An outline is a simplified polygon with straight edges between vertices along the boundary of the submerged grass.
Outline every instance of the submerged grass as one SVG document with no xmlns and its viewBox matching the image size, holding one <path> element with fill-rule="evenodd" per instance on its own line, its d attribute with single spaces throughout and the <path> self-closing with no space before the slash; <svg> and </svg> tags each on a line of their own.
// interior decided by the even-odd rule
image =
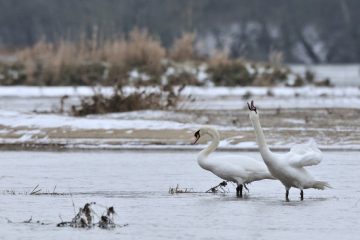
<svg viewBox="0 0 360 240">
<path fill-rule="evenodd" d="M 177 184 L 176 187 L 169 187 L 168 193 L 171 194 L 187 193 L 198 193 L 194 191 L 193 188 L 182 188 L 178 185 L 180 184 Z"/>
<path fill-rule="evenodd" d="M 52 191 L 40 189 L 38 184 L 29 192 L 26 191 L 22 192 L 17 192 L 14 190 L 6 190 L 2 191 L 2 194 L 5 195 L 25 195 L 40 196 L 44 195 L 57 196 L 62 195 L 60 196 L 69 195 L 71 194 L 67 193 L 62 193 L 56 192 L 56 184 L 54 187 Z"/>
<path fill-rule="evenodd" d="M 192 193 L 225 193 L 230 192 L 224 187 L 226 187 L 228 182 L 226 181 L 224 181 L 219 184 L 215 186 L 204 192 L 200 192 L 196 191 L 195 192 L 193 188 L 184 188 L 179 186 L 181 185 L 177 184 L 176 187 L 170 187 L 168 191 L 168 193 L 173 195 L 173 194 Z"/>
</svg>

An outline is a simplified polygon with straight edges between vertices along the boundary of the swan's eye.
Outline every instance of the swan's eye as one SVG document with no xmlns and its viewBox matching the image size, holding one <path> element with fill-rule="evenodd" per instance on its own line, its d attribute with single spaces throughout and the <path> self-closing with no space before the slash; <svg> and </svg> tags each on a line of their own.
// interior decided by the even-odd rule
<svg viewBox="0 0 360 240">
<path fill-rule="evenodd" d="M 196 131 L 198 132 L 195 132 L 194 136 L 197 138 L 201 137 L 200 136 L 200 130 Z"/>
</svg>

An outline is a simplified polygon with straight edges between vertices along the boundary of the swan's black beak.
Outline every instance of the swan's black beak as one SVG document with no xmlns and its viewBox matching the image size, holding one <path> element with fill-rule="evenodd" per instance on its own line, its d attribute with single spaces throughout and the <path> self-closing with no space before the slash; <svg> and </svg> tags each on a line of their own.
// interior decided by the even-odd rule
<svg viewBox="0 0 360 240">
<path fill-rule="evenodd" d="M 254 102 L 252 99 L 251 104 L 250 104 L 247 102 L 248 107 L 250 111 L 255 111 L 253 112 L 257 113 L 257 110 L 255 106 L 254 107 Z"/>
<path fill-rule="evenodd" d="M 199 130 L 197 131 L 196 131 L 194 135 L 195 139 L 195 141 L 191 144 L 196 144 L 200 138 L 200 130 Z"/>
<path fill-rule="evenodd" d="M 251 106 L 252 108 L 255 112 L 256 113 L 257 113 L 257 109 L 254 104 L 254 103 L 253 99 L 251 102 Z"/>
<path fill-rule="evenodd" d="M 248 107 L 250 111 L 252 110 L 250 104 L 247 102 Z"/>
</svg>

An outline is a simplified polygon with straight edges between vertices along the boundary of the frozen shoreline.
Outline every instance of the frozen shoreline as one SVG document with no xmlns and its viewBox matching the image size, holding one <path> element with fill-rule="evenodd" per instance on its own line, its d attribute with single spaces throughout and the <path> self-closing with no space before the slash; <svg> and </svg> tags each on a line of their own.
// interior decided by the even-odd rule
<svg viewBox="0 0 360 240">
<path fill-rule="evenodd" d="M 295 95 L 307 97 L 309 96 L 314 97 L 328 96 L 345 97 L 360 97 L 360 88 L 355 86 L 321 87 L 308 86 L 300 87 L 285 87 L 281 86 L 271 87 L 203 87 L 187 86 L 182 93 L 185 95 L 189 94 L 197 96 L 215 97 L 243 95 L 249 93 L 255 96 L 266 96 L 270 94 L 276 97 L 294 97 Z M 91 96 L 94 92 L 93 88 L 84 86 L 73 87 L 69 86 L 41 87 L 33 86 L 0 86 L 0 97 L 17 97 L 21 98 L 38 97 L 61 97 L 65 95 L 72 97 L 83 96 Z M 100 91 L 105 94 L 112 94 L 112 87 L 102 87 L 95 90 Z M 124 91 L 133 92 L 135 88 L 131 87 L 124 87 Z M 149 91 L 153 91 L 153 88 L 142 88 Z"/>
<path fill-rule="evenodd" d="M 196 102 L 185 102 L 177 109 L 170 111 L 154 111 L 150 110 L 77 117 L 58 114 L 34 113 L 33 109 L 48 111 L 52 110 L 52 104 L 58 104 L 60 97 L 64 94 L 85 96 L 92 93 L 91 88 L 83 87 L 74 88 L 70 87 L 0 87 L 0 144 L 3 149 L 10 148 L 43 149 L 60 148 L 77 149 L 118 149 L 123 150 L 140 149 L 194 149 L 188 145 L 191 141 L 195 130 L 206 124 L 215 125 L 224 135 L 220 146 L 220 150 L 242 151 L 247 150 L 255 150 L 256 146 L 252 128 L 247 115 L 246 100 L 243 96 L 251 90 L 251 97 L 264 115 L 264 128 L 269 139 L 269 145 L 282 150 L 286 150 L 294 143 L 302 143 L 313 137 L 318 143 L 319 147 L 325 150 L 360 150 L 360 125 L 359 121 L 360 97 L 360 89 L 356 87 L 320 88 L 316 87 L 290 88 L 283 87 L 275 88 L 248 87 L 244 88 L 228 88 L 220 87 L 208 88 L 190 87 L 186 89 L 185 94 L 190 94 L 196 97 Z M 111 88 L 103 88 L 110 93 Z"/>
</svg>

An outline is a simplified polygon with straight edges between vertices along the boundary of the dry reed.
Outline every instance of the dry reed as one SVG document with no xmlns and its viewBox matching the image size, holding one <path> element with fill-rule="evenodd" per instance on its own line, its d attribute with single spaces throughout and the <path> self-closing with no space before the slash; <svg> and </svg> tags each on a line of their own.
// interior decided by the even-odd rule
<svg viewBox="0 0 360 240">
<path fill-rule="evenodd" d="M 178 39 L 176 39 L 171 50 L 170 51 L 170 58 L 176 61 L 180 62 L 192 60 L 196 59 L 196 56 L 194 48 L 195 38 L 195 34 L 193 33 L 183 33 L 181 37 Z"/>
</svg>

